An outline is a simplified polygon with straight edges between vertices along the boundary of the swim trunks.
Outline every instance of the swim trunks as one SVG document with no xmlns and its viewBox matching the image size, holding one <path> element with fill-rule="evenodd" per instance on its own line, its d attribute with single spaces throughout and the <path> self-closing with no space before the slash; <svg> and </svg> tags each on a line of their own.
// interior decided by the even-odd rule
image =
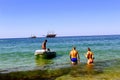
<svg viewBox="0 0 120 80">
<path fill-rule="evenodd" d="M 93 59 L 89 59 L 89 61 L 88 59 L 89 63 L 93 63 Z"/>
<path fill-rule="evenodd" d="M 72 63 L 73 62 L 77 62 L 77 58 L 71 58 Z"/>
</svg>

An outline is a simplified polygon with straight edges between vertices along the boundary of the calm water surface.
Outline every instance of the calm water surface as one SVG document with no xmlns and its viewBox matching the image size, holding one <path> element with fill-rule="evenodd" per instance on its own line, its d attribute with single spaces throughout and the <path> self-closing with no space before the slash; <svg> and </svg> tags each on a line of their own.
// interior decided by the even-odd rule
<svg viewBox="0 0 120 80">
<path fill-rule="evenodd" d="M 81 60 L 82 69 L 84 69 L 85 66 L 87 61 L 84 55 L 87 51 L 87 49 L 89 46 L 94 53 L 95 59 L 95 69 L 100 69 L 105 68 L 104 72 L 105 71 L 111 71 L 114 67 L 117 71 L 117 67 L 119 67 L 120 63 L 120 36 L 118 35 L 110 35 L 108 36 L 83 36 L 69 37 L 65 37 L 47 38 L 37 38 L 33 39 L 29 38 L 18 38 L 4 39 L 0 39 L 0 72 L 7 72 L 23 70 L 29 70 L 45 68 L 49 69 L 52 68 L 58 68 L 71 66 L 70 64 L 69 53 L 72 48 L 72 46 L 76 46 L 76 47 L 79 52 Z M 50 60 L 42 59 L 37 59 L 34 55 L 35 50 L 40 49 L 41 49 L 41 43 L 46 39 L 48 40 L 47 47 L 54 51 L 56 51 L 57 55 L 56 57 Z M 75 73 L 78 74 L 80 70 L 78 69 L 80 68 L 76 68 L 78 72 Z M 64 79 L 64 75 L 62 78 Z M 69 76 L 70 78 L 70 75 L 66 75 Z"/>
</svg>

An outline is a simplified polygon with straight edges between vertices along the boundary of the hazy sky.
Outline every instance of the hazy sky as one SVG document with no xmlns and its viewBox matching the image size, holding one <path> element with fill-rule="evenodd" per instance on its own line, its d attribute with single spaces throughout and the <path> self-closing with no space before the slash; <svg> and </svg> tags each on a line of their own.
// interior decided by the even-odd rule
<svg viewBox="0 0 120 80">
<path fill-rule="evenodd" d="M 120 0 L 0 0 L 0 38 L 20 37 L 30 37 L 32 33 L 33 34 L 39 37 L 45 35 L 49 32 L 54 32 L 58 35 L 56 36 L 74 36 L 89 35 L 93 35 L 120 34 Z"/>
</svg>

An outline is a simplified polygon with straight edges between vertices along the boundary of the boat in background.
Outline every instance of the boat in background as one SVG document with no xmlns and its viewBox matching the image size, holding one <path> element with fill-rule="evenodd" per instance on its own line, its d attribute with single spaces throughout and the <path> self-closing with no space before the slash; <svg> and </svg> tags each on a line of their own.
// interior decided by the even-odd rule
<svg viewBox="0 0 120 80">
<path fill-rule="evenodd" d="M 34 35 L 31 35 L 30 39 L 31 38 L 38 38 Z"/>
<path fill-rule="evenodd" d="M 45 36 L 48 38 L 55 38 L 56 36 L 56 34 L 54 33 L 49 33 Z"/>
</svg>

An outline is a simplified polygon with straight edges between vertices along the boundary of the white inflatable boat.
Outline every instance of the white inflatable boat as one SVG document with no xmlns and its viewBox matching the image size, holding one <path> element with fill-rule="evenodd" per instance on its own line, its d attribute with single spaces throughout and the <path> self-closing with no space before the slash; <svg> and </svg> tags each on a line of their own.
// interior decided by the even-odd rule
<svg viewBox="0 0 120 80">
<path fill-rule="evenodd" d="M 38 55 L 41 54 L 39 55 L 45 54 L 43 53 L 47 51 L 45 50 L 36 50 L 34 55 Z"/>
<path fill-rule="evenodd" d="M 44 50 L 36 50 L 34 54 L 36 56 L 38 56 L 44 58 L 52 58 L 56 57 L 56 52 L 52 51 Z"/>
</svg>

